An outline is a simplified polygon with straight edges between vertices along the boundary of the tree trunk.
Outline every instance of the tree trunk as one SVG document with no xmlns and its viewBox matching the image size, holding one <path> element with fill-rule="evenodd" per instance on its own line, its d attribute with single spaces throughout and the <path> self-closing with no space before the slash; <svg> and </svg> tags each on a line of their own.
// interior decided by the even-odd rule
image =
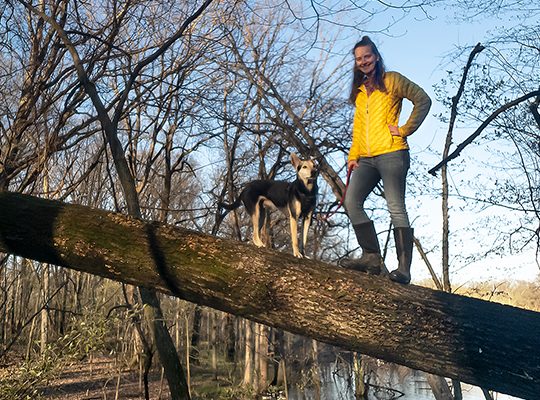
<svg viewBox="0 0 540 400">
<path fill-rule="evenodd" d="M 235 316 L 230 314 L 225 315 L 226 320 L 225 324 L 226 340 L 226 362 L 231 363 L 236 363 L 236 342 L 235 327 L 237 320 Z"/>
<path fill-rule="evenodd" d="M 261 334 L 260 336 L 261 330 L 261 324 L 254 323 L 256 324 L 252 324 L 253 333 L 254 341 L 253 339 L 254 344 L 254 348 L 253 355 L 254 353 L 253 362 L 253 386 L 256 391 L 260 394 L 260 384 L 259 386 L 261 376 L 259 366 L 260 368 L 260 359 L 261 355 L 260 350 Z"/>
<path fill-rule="evenodd" d="M 312 383 L 314 387 L 314 400 L 321 400 L 321 393 L 322 384 L 319 372 L 318 351 L 318 344 L 316 340 L 312 340 L 311 343 L 312 345 L 311 358 L 313 362 L 311 369 L 312 373 Z"/>
<path fill-rule="evenodd" d="M 274 357 L 273 356 L 274 373 L 273 381 L 269 384 L 272 386 L 283 386 L 285 381 L 284 372 L 285 374 L 284 365 L 284 333 L 282 329 L 272 329 L 272 334 L 273 338 L 272 342 Z"/>
<path fill-rule="evenodd" d="M 342 269 L 313 260 L 295 258 L 291 255 L 234 241 L 221 239 L 189 230 L 151 223 L 116 213 L 5 192 L 0 194 L 0 251 L 70 268 L 132 284 L 154 288 L 164 293 L 334 345 L 391 362 L 438 375 L 456 379 L 491 390 L 524 398 L 535 398 L 540 391 L 540 313 L 411 285 L 401 285 L 381 278 Z"/>
<path fill-rule="evenodd" d="M 217 318 L 216 313 L 210 310 L 209 317 L 209 324 L 211 327 L 211 332 L 210 341 L 211 345 L 212 367 L 212 379 L 218 381 L 217 358 L 217 334 L 218 326 L 216 322 Z"/>
<path fill-rule="evenodd" d="M 254 345 L 253 334 L 254 322 L 247 320 L 244 321 L 245 329 L 245 355 L 244 370 L 243 385 L 253 384 L 253 378 L 254 356 Z"/>
<path fill-rule="evenodd" d="M 260 334 L 259 343 L 259 364 L 258 368 L 259 372 L 259 383 L 258 388 L 259 394 L 263 392 L 267 389 L 268 385 L 268 327 L 264 325 L 260 325 L 259 330 L 259 336 Z"/>
<path fill-rule="evenodd" d="M 429 374 L 424 374 L 432 390 L 434 396 L 436 400 L 454 400 L 452 393 L 445 379 L 435 375 Z"/>
<path fill-rule="evenodd" d="M 189 327 L 189 316 L 187 312 L 186 311 L 184 315 L 185 319 L 186 339 L 186 375 L 188 391 L 191 386 L 190 380 L 191 376 L 190 371 L 190 348 Z"/>
<path fill-rule="evenodd" d="M 443 234 L 441 248 L 442 246 L 442 261 L 443 283 L 443 289 L 447 292 L 451 293 L 451 287 L 449 265 L 450 249 L 449 238 L 450 234 L 449 219 L 449 187 L 448 180 L 447 165 L 444 165 L 441 170 L 442 178 L 442 198 Z M 458 114 L 458 104 L 465 87 L 468 72 L 472 64 L 473 58 L 485 48 L 478 43 L 471 53 L 467 64 L 464 70 L 458 92 L 452 99 L 451 115 L 443 153 L 443 158 L 447 157 L 452 144 L 453 130 Z M 439 388 L 443 388 L 447 385 L 443 377 L 439 377 L 437 384 L 435 378 L 431 377 L 429 381 L 435 395 L 438 400 L 440 398 L 436 396 L 447 396 L 439 393 Z M 459 380 L 453 379 L 453 385 L 457 390 L 458 397 L 461 391 Z"/>
<path fill-rule="evenodd" d="M 193 325 L 192 329 L 190 349 L 189 356 L 189 360 L 191 365 L 199 365 L 199 354 L 200 332 L 202 320 L 202 307 L 198 305 L 195 307 L 193 321 Z"/>
<path fill-rule="evenodd" d="M 26 353 L 26 359 L 30 359 L 31 355 L 32 355 L 32 350 L 34 343 L 33 339 L 36 323 L 36 319 L 38 318 L 32 318 L 32 322 L 30 330 L 28 337 L 28 341 Z M 35 306 L 36 308 L 35 314 L 37 315 L 37 314 L 39 310 L 39 302 L 36 302 Z M 0 342 L 1 343 L 3 348 L 3 342 Z"/>
<path fill-rule="evenodd" d="M 354 357 L 353 361 L 355 382 L 355 398 L 359 400 L 360 399 L 367 399 L 367 392 L 365 382 L 365 377 L 367 361 L 367 356 L 363 355 L 359 355 L 358 353 L 354 353 Z"/>
<path fill-rule="evenodd" d="M 48 316 L 49 318 L 48 309 L 48 305 L 41 310 L 41 325 L 40 346 L 41 356 L 45 355 L 47 345 L 48 337 Z M 44 305 L 49 299 L 49 267 L 46 263 L 42 267 L 42 280 L 43 290 L 42 288 L 43 295 L 43 299 Z"/>
</svg>

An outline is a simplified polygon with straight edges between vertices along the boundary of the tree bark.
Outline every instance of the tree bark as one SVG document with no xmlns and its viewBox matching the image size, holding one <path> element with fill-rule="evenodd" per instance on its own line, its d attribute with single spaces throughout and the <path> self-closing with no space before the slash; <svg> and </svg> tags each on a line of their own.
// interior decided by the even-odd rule
<svg viewBox="0 0 540 400">
<path fill-rule="evenodd" d="M 381 278 L 342 269 L 313 260 L 295 258 L 291 255 L 179 228 L 147 222 L 125 215 L 18 194 L 0 192 L 0 251 L 94 274 L 134 285 L 150 287 L 167 294 L 347 349 L 430 373 L 456 379 L 491 390 L 527 399 L 536 398 L 540 390 L 540 313 L 411 285 L 401 285 Z"/>
</svg>

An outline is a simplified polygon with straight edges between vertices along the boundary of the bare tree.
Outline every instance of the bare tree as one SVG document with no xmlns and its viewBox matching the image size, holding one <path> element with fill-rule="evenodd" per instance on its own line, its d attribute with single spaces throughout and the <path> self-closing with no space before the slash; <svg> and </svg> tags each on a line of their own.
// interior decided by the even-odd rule
<svg viewBox="0 0 540 400">
<path fill-rule="evenodd" d="M 111 119 L 99 91 L 96 79 L 89 72 L 99 65 L 100 58 L 115 48 L 110 46 L 100 47 L 92 47 L 92 40 L 78 43 L 71 39 L 64 25 L 69 14 L 66 5 L 60 3 L 58 8 L 50 8 L 50 16 L 43 5 L 37 8 L 23 0 L 19 2 L 41 20 L 49 24 L 58 36 L 70 55 L 80 83 L 91 100 L 108 141 L 129 214 L 138 217 L 142 216 L 134 177 L 130 169 L 120 141 L 118 137 L 118 127 L 133 88 L 145 68 L 156 60 L 184 35 L 190 25 L 210 4 L 212 0 L 207 0 L 199 9 L 194 11 L 172 35 L 154 46 L 154 50 L 137 63 L 133 69 L 129 69 L 128 78 L 122 91 L 113 101 L 115 111 Z M 189 389 L 186 384 L 181 366 L 163 319 L 158 300 L 153 290 L 140 288 L 141 300 L 146 304 L 145 314 L 163 363 L 173 398 L 190 398 Z M 87 21 L 95 26 L 103 36 L 104 42 L 113 43 L 117 38 L 123 24 L 132 11 L 128 3 L 118 10 L 112 10 L 114 19 L 109 22 Z M 86 50 L 95 51 L 89 59 L 81 58 L 79 48 L 83 48 L 87 45 Z M 60 18 L 53 12 L 60 9 L 64 18 Z M 84 29 L 81 20 L 77 29 Z M 92 39 L 100 36 L 92 33 Z M 85 29 L 77 34 L 85 33 Z M 72 20 L 76 25 L 78 20 Z"/>
<path fill-rule="evenodd" d="M 476 128 L 472 134 L 445 157 L 443 161 L 431 169 L 432 173 L 460 155 L 472 150 L 472 145 L 479 143 L 494 145 L 482 175 L 482 182 L 469 180 L 473 190 L 471 195 L 464 194 L 458 197 L 479 209 L 498 208 L 501 212 L 516 215 L 504 222 L 493 219 L 480 222 L 486 227 L 491 227 L 497 240 L 487 244 L 490 248 L 482 251 L 483 255 L 519 252 L 534 244 L 538 253 L 539 245 L 538 227 L 540 223 L 537 200 L 538 160 L 540 155 L 538 151 L 539 126 L 535 114 L 538 97 L 538 76 L 533 66 L 538 60 L 540 47 L 537 35 L 530 35 L 530 32 L 538 32 L 538 26 L 529 26 L 498 32 L 497 36 L 486 42 L 482 58 L 470 69 L 471 78 L 463 90 L 462 109 L 458 120 L 463 124 L 471 124 Z M 507 148 L 498 151 L 495 141 L 508 144 Z M 453 85 L 458 85 L 450 75 L 448 82 Z"/>
<path fill-rule="evenodd" d="M 76 110 L 84 104 L 84 95 L 77 80 L 73 78 L 73 66 L 65 62 L 66 50 L 55 30 L 39 18 L 25 18 L 25 14 L 18 3 L 12 4 L 7 3 L 2 6 L 3 31 L 0 27 L 1 48 L 0 71 L 0 91 L 4 100 L 0 108 L 2 119 L 0 130 L 1 161 L 0 166 L 0 190 L 27 191 L 40 175 L 50 159 L 56 152 L 68 149 L 84 138 L 95 133 L 94 118 L 78 118 Z M 67 15 L 62 7 L 52 7 L 52 16 L 63 24 Z"/>
</svg>

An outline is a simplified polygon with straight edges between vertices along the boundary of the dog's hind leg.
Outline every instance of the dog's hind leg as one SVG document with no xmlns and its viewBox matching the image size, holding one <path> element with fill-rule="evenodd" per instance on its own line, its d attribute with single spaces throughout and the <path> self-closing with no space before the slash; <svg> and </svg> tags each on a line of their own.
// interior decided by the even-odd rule
<svg viewBox="0 0 540 400">
<path fill-rule="evenodd" d="M 264 225 L 265 220 L 266 216 L 266 212 L 263 204 L 264 200 L 259 200 L 255 206 L 254 212 L 251 216 L 253 228 L 252 240 L 255 245 L 259 247 L 265 246 L 260 237 L 260 233 L 261 229 Z"/>
</svg>

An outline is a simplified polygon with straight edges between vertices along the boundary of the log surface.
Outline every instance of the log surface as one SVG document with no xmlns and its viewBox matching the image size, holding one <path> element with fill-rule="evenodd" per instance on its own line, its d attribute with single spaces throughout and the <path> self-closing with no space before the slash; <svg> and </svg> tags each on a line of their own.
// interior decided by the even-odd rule
<svg viewBox="0 0 540 400">
<path fill-rule="evenodd" d="M 310 338 L 391 362 L 526 399 L 536 399 L 540 390 L 540 313 L 412 285 L 405 286 L 380 278 L 250 245 L 184 229 L 140 220 L 124 215 L 97 209 L 4 192 L 0 194 L 0 251 L 97 275 L 130 284 L 154 288 L 158 291 Z"/>
</svg>

